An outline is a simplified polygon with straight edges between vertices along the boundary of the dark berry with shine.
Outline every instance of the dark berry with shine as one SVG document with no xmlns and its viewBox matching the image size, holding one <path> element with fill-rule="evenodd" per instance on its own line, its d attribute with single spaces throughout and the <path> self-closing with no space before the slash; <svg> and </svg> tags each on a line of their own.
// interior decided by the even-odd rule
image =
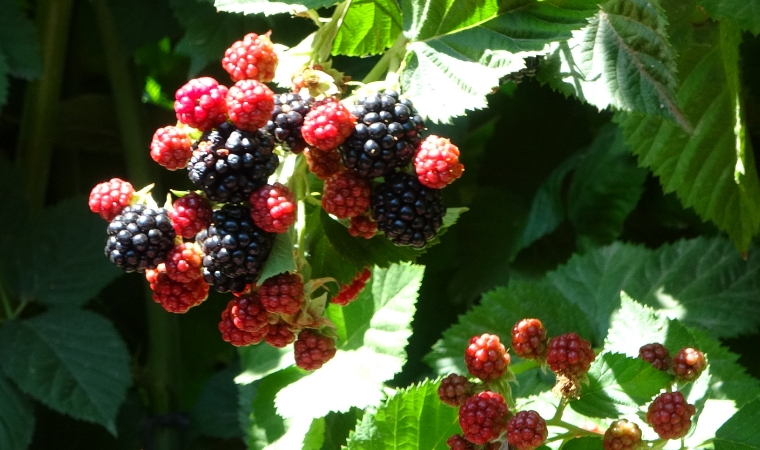
<svg viewBox="0 0 760 450">
<path fill-rule="evenodd" d="M 399 172 L 386 177 L 385 182 L 377 186 L 373 191 L 371 197 L 371 205 L 372 217 L 377 223 L 379 230 L 385 233 L 386 237 L 396 244 L 422 248 L 436 235 L 437 230 L 441 227 L 446 210 L 440 191 L 423 186 L 416 177 L 407 173 Z"/>
<path fill-rule="evenodd" d="M 241 203 L 248 200 L 251 193 L 265 184 L 268 178 L 275 170 L 280 162 L 273 152 L 274 146 L 273 138 L 267 133 L 261 130 L 250 132 L 241 130 L 228 123 L 224 123 L 214 130 L 206 133 L 193 145 L 193 155 L 188 163 L 188 175 L 191 182 L 202 189 L 210 200 L 227 203 Z"/>
<path fill-rule="evenodd" d="M 360 99 L 350 110 L 357 120 L 352 134 L 339 148 L 344 165 L 364 177 L 371 178 L 387 175 L 397 168 L 407 166 L 412 160 L 421 141 L 420 132 L 426 128 L 424 122 L 409 99 L 400 99 L 396 91 L 381 91 L 375 94 Z"/>
<path fill-rule="evenodd" d="M 309 111 L 314 103 L 314 98 L 308 95 L 303 96 L 296 93 L 287 93 L 274 96 L 275 105 L 273 110 L 271 119 L 266 124 L 265 128 L 269 133 L 273 135 L 276 141 L 285 144 L 290 151 L 294 153 L 300 153 L 305 149 L 306 145 L 301 133 L 301 128 L 303 124 L 304 118 Z"/>
<path fill-rule="evenodd" d="M 243 290 L 245 285 L 254 281 L 259 275 L 272 247 L 275 234 L 263 231 L 254 224 L 248 207 L 237 205 L 224 205 L 221 209 L 213 212 L 211 224 L 206 232 L 200 233 L 198 237 L 201 241 L 204 255 L 203 266 L 204 279 L 218 291 L 232 290 L 233 292 Z"/>
<path fill-rule="evenodd" d="M 176 235 L 167 211 L 163 208 L 153 209 L 143 205 L 135 205 L 124 208 L 120 214 L 115 217 L 108 226 L 107 231 L 109 237 L 105 248 L 105 253 L 114 264 L 127 272 L 143 272 L 147 269 L 154 269 L 160 264 L 164 262 L 167 254 L 174 246 L 174 240 Z"/>
</svg>

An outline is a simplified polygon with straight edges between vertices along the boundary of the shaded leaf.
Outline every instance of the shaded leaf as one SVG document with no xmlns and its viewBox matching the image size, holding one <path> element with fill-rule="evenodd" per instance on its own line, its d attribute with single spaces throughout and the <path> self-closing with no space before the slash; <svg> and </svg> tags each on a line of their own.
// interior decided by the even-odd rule
<svg viewBox="0 0 760 450">
<path fill-rule="evenodd" d="M 296 263 L 294 251 L 294 245 L 290 231 L 284 233 L 280 233 L 276 235 L 271 252 L 264 265 L 260 276 L 256 283 L 260 284 L 267 279 L 281 273 L 292 272 L 296 271 Z"/>
<path fill-rule="evenodd" d="M 672 376 L 656 369 L 646 361 L 616 353 L 605 353 L 597 356 L 588 373 L 589 384 L 582 387 L 582 394 L 579 399 L 571 402 L 570 406 L 578 412 L 586 416 L 593 417 L 617 418 L 627 413 L 635 412 L 639 407 L 651 401 L 651 399 L 672 381 Z"/>
<path fill-rule="evenodd" d="M 281 370 L 294 364 L 293 353 L 293 349 L 291 345 L 281 349 L 264 344 L 259 345 L 240 347 L 238 351 L 240 357 L 241 373 L 235 378 L 235 382 L 239 384 L 248 384 L 258 380 L 270 374 Z"/>
<path fill-rule="evenodd" d="M 0 448 L 7 450 L 25 450 L 31 442 L 35 424 L 34 410 L 31 403 L 12 384 L 8 379 L 0 374 Z"/>
<path fill-rule="evenodd" d="M 400 390 L 373 414 L 365 414 L 355 430 L 350 433 L 347 443 L 348 450 L 416 450 L 420 449 L 441 450 L 447 449 L 446 440 L 453 434 L 461 433 L 458 423 L 458 410 L 441 403 L 437 395 L 437 389 L 440 383 L 427 380 L 422 383 L 403 390 Z"/>
<path fill-rule="evenodd" d="M 401 30 L 402 22 L 400 9 L 396 0 L 356 0 L 351 3 L 333 42 L 332 55 L 363 56 L 382 53 L 385 49 L 391 47 Z"/>
<path fill-rule="evenodd" d="M 760 398 L 743 407 L 717 431 L 714 441 L 716 450 L 737 450 L 760 449 L 760 428 L 748 425 L 760 423 Z"/>
<path fill-rule="evenodd" d="M 729 20 L 734 22 L 741 27 L 742 30 L 747 30 L 756 35 L 760 34 L 760 1 L 756 0 L 699 0 L 699 4 L 707 11 L 713 19 L 720 20 Z"/>
<path fill-rule="evenodd" d="M 9 321 L 0 330 L 0 367 L 22 390 L 53 409 L 79 419 L 101 424 L 115 435 L 116 429 L 116 415 L 131 382 L 128 363 L 129 357 L 125 346 L 112 324 L 100 316 L 88 311 L 57 307 L 26 321 Z"/>
<path fill-rule="evenodd" d="M 19 2 L 9 1 L 0 2 L 0 53 L 4 54 L 6 66 L 11 75 L 28 79 L 32 79 L 42 75 L 42 60 L 35 27 L 19 6 Z M 1 69 L 0 76 L 4 73 Z"/>
<path fill-rule="evenodd" d="M 9 87 L 9 67 L 5 56 L 0 50 L 0 109 L 6 104 Z"/>
<path fill-rule="evenodd" d="M 644 189 L 643 185 L 647 175 L 647 171 L 637 167 L 635 159 L 624 142 L 621 130 L 613 125 L 608 125 L 600 130 L 589 151 L 581 161 L 571 183 L 568 199 L 568 216 L 580 235 L 592 237 L 597 243 L 610 243 L 621 234 L 624 221 L 636 205 Z"/>
<path fill-rule="evenodd" d="M 195 429 L 202 435 L 227 439 L 242 436 L 243 431 L 240 427 L 238 413 L 238 389 L 235 383 L 234 378 L 238 370 L 233 366 L 211 376 L 204 385 L 191 414 Z"/>
<path fill-rule="evenodd" d="M 695 28 L 685 16 L 672 28 L 672 40 L 679 55 L 678 68 L 683 80 L 677 94 L 678 104 L 694 127 L 694 132 L 689 134 L 661 118 L 636 114 L 618 114 L 616 118 L 623 128 L 626 140 L 639 159 L 639 164 L 648 168 L 659 177 L 665 193 L 676 192 L 685 208 L 692 207 L 703 220 L 712 220 L 720 229 L 725 230 L 740 250 L 747 250 L 752 237 L 760 231 L 760 188 L 750 145 L 745 138 L 745 127 L 740 104 L 740 87 L 738 65 L 740 33 L 732 24 L 711 22 Z M 672 9 L 695 10 L 694 0 L 685 3 L 672 1 Z"/>
<path fill-rule="evenodd" d="M 709 329 L 717 337 L 728 337 L 756 330 L 760 321 L 760 288 L 755 281 L 760 267 L 760 253 L 751 251 L 748 261 L 744 261 L 729 241 L 723 238 L 699 238 L 691 240 L 683 240 L 652 250 L 640 246 L 618 243 L 594 250 L 586 254 L 573 256 L 566 264 L 547 274 L 548 280 L 572 303 L 576 304 L 595 323 L 594 338 L 600 343 L 608 333 L 610 315 L 620 306 L 619 291 L 624 291 L 644 304 L 662 311 L 669 316 L 683 320 L 685 324 Z"/>
</svg>

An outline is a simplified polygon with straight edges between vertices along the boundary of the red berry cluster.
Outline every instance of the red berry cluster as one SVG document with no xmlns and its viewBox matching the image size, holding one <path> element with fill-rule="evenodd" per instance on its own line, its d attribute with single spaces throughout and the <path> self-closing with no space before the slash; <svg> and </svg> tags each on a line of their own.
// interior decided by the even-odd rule
<svg viewBox="0 0 760 450">
<path fill-rule="evenodd" d="M 641 347 L 639 351 L 639 357 L 653 365 L 657 369 L 663 371 L 667 371 L 672 368 L 672 372 L 678 381 L 690 382 L 696 380 L 704 370 L 707 364 L 706 357 L 700 350 L 689 347 L 682 347 L 671 360 L 668 349 L 660 343 L 650 343 Z"/>
</svg>

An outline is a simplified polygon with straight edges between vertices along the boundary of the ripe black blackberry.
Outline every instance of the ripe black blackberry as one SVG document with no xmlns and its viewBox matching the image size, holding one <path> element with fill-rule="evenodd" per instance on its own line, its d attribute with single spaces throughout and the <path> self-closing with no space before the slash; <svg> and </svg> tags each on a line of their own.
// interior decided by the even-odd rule
<svg viewBox="0 0 760 450">
<path fill-rule="evenodd" d="M 440 191 L 423 186 L 415 176 L 402 172 L 397 172 L 386 177 L 385 182 L 373 189 L 371 200 L 372 217 L 377 222 L 379 230 L 384 232 L 391 241 L 398 245 L 407 245 L 417 248 L 421 248 L 436 235 L 437 230 L 441 227 L 443 217 L 446 211 Z"/>
<path fill-rule="evenodd" d="M 287 93 L 274 96 L 275 104 L 271 118 L 266 124 L 265 129 L 272 134 L 277 142 L 284 143 L 290 151 L 297 154 L 302 152 L 306 148 L 306 143 L 302 137 L 301 130 L 304 118 L 315 101 L 313 97 L 307 95 L 303 96 L 296 93 Z"/>
<path fill-rule="evenodd" d="M 275 234 L 266 232 L 255 226 L 251 217 L 249 208 L 238 205 L 232 205 L 228 204 L 213 212 L 211 224 L 207 230 L 199 234 L 204 255 L 203 266 L 204 279 L 216 289 L 239 291 L 243 290 L 245 284 L 251 283 L 256 280 L 271 250 Z"/>
<path fill-rule="evenodd" d="M 389 174 L 396 168 L 407 166 L 411 161 L 421 140 L 419 132 L 425 129 L 425 124 L 409 99 L 400 99 L 396 91 L 381 91 L 376 94 L 362 98 L 351 108 L 351 112 L 357 119 L 353 133 L 339 148 L 344 165 L 364 177 L 373 178 Z"/>
<path fill-rule="evenodd" d="M 164 208 L 155 209 L 140 204 L 124 208 L 110 223 L 107 230 L 109 236 L 105 249 L 105 253 L 114 264 L 127 272 L 143 272 L 147 269 L 155 269 L 159 264 L 164 262 L 167 254 L 174 246 L 174 241 L 176 234 L 167 212 Z"/>
<path fill-rule="evenodd" d="M 239 203 L 247 201 L 252 192 L 265 184 L 268 178 L 277 168 L 279 161 L 273 151 L 274 145 L 272 136 L 263 131 L 249 132 L 238 129 L 228 123 L 223 123 L 216 129 L 205 133 L 193 146 L 193 155 L 187 165 L 189 180 L 201 188 L 210 200 L 228 203 Z"/>
</svg>

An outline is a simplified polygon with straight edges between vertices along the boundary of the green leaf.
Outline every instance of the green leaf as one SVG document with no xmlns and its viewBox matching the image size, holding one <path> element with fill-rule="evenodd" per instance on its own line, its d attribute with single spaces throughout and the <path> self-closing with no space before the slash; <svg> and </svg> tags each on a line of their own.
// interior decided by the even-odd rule
<svg viewBox="0 0 760 450">
<path fill-rule="evenodd" d="M 651 399 L 672 381 L 672 376 L 658 370 L 646 361 L 616 353 L 605 353 L 597 356 L 588 373 L 589 384 L 582 387 L 582 394 L 579 399 L 571 402 L 570 406 L 576 411 L 588 417 L 597 417 L 616 418 L 627 413 L 635 412 L 639 407 L 651 401 Z"/>
<path fill-rule="evenodd" d="M 720 20 L 729 20 L 735 22 L 742 30 L 749 31 L 756 35 L 760 34 L 760 1 L 756 0 L 699 0 L 699 4 L 707 11 L 713 19 Z"/>
<path fill-rule="evenodd" d="M 88 311 L 66 308 L 54 308 L 29 320 L 8 322 L 0 330 L 0 364 L 3 370 L 22 390 L 51 408 L 75 418 L 101 424 L 112 433 L 116 433 L 116 415 L 131 382 L 129 368 L 129 356 L 123 342 L 112 324 L 101 316 Z"/>
<path fill-rule="evenodd" d="M 347 443 L 347 450 L 416 450 L 420 449 L 439 450 L 447 449 L 446 440 L 453 434 L 461 433 L 458 423 L 458 410 L 441 403 L 437 395 L 437 389 L 440 383 L 427 380 L 422 383 L 403 390 L 400 390 L 373 414 L 365 414 L 355 430 L 350 433 Z"/>
<path fill-rule="evenodd" d="M 420 2 L 408 0 L 403 2 L 405 36 L 411 41 L 407 48 L 406 67 L 402 74 L 401 81 L 405 94 L 414 99 L 415 105 L 421 114 L 437 122 L 449 123 L 451 117 L 463 114 L 468 110 L 486 107 L 486 97 L 499 82 L 499 78 L 524 67 L 524 57 L 545 53 L 547 43 L 569 39 L 573 30 L 585 26 L 587 17 L 594 14 L 595 2 L 581 1 L 579 6 L 569 7 L 557 2 L 534 2 L 527 0 L 489 1 L 475 4 L 467 0 L 452 1 L 432 0 Z M 447 96 L 440 96 L 439 92 L 446 92 Z M 428 89 L 433 84 L 437 89 Z"/>
<path fill-rule="evenodd" d="M 726 231 L 741 251 L 748 249 L 752 237 L 760 231 L 760 189 L 750 144 L 745 138 L 745 126 L 740 103 L 740 86 L 738 65 L 740 32 L 728 23 L 708 22 L 697 27 L 684 18 L 680 23 L 674 24 L 672 33 L 675 50 L 679 53 L 678 68 L 683 80 L 677 93 L 678 105 L 695 127 L 691 134 L 660 118 L 636 114 L 618 114 L 616 118 L 623 128 L 626 140 L 639 159 L 639 164 L 648 168 L 659 177 L 665 193 L 676 192 L 685 207 L 692 207 L 703 220 L 711 220 L 721 229 Z M 695 6 L 693 0 L 686 3 L 679 1 L 672 7 L 691 11 Z"/>
<path fill-rule="evenodd" d="M 103 253 L 103 249 L 106 239 L 106 223 L 88 209 L 86 197 L 76 197 L 61 202 L 55 206 L 44 211 L 42 215 L 32 224 L 33 232 L 36 237 L 36 245 L 24 252 L 24 263 L 17 266 L 20 297 L 26 301 L 38 300 L 49 305 L 78 306 L 84 304 L 115 278 L 124 273 L 108 262 Z"/>
<path fill-rule="evenodd" d="M 596 326 L 594 333 L 595 340 L 600 343 L 608 333 L 610 315 L 620 306 L 619 291 L 624 291 L 644 304 L 658 309 L 672 317 L 682 319 L 686 325 L 708 328 L 716 337 L 730 337 L 756 330 L 760 321 L 760 287 L 755 283 L 760 269 L 760 254 L 751 253 L 748 260 L 744 261 L 729 241 L 723 238 L 698 238 L 691 240 L 683 240 L 652 250 L 643 247 L 619 243 L 594 250 L 586 254 L 573 256 L 566 264 L 547 274 L 548 280 L 571 302 L 577 305 Z"/>
<path fill-rule="evenodd" d="M 293 240 L 290 232 L 282 233 L 276 235 L 271 252 L 264 265 L 260 276 L 258 280 L 259 284 L 269 278 L 282 273 L 293 272 L 297 269 L 296 264 Z"/>
<path fill-rule="evenodd" d="M 185 34 L 176 46 L 177 53 L 190 57 L 191 61 L 189 72 L 189 76 L 195 76 L 205 68 L 210 62 L 214 61 L 218 64 L 226 49 L 234 42 L 242 38 L 246 33 L 256 29 L 269 29 L 272 25 L 261 17 L 223 12 L 217 12 L 212 3 L 205 0 L 170 0 L 175 16 L 185 30 Z"/>
<path fill-rule="evenodd" d="M 586 338 L 591 337 L 591 327 L 579 308 L 569 302 L 555 289 L 547 283 L 512 280 L 506 288 L 502 287 L 483 295 L 481 303 L 460 317 L 458 323 L 444 332 L 443 339 L 438 341 L 424 360 L 441 375 L 452 373 L 467 374 L 462 353 L 472 336 L 488 333 L 500 335 L 502 342 L 510 342 L 512 326 L 520 320 L 527 317 L 535 317 L 541 319 L 551 336 L 573 331 Z"/>
<path fill-rule="evenodd" d="M 555 45 L 548 66 L 556 69 L 540 78 L 563 92 L 571 92 L 581 99 L 601 109 L 611 106 L 624 111 L 634 111 L 662 117 L 676 123 L 687 131 L 691 127 L 675 100 L 676 76 L 675 54 L 668 40 L 666 15 L 656 0 L 608 0 L 602 4 L 600 9 L 585 28 L 566 43 Z"/>
<path fill-rule="evenodd" d="M 292 345 L 281 349 L 266 345 L 259 345 L 240 347 L 238 350 L 242 372 L 235 378 L 235 382 L 239 384 L 248 384 L 260 379 L 272 373 L 277 372 L 294 364 Z"/>
<path fill-rule="evenodd" d="M 205 384 L 191 413 L 195 430 L 202 435 L 227 439 L 239 437 L 243 434 L 239 425 L 238 408 L 238 389 L 234 380 L 237 369 L 233 366 L 211 376 Z"/>
<path fill-rule="evenodd" d="M 7 450 L 25 450 L 31 442 L 35 424 L 35 420 L 33 408 L 30 402 L 13 386 L 11 382 L 0 374 L 0 448 Z"/>
<path fill-rule="evenodd" d="M 760 398 L 741 408 L 732 418 L 720 427 L 717 432 L 714 441 L 716 450 L 737 450 L 760 449 L 760 428 L 750 425 L 760 423 Z"/>
<path fill-rule="evenodd" d="M 217 10 L 232 13 L 242 13 L 247 15 L 252 14 L 263 14 L 267 16 L 283 13 L 288 13 L 295 14 L 300 12 L 304 12 L 308 9 L 300 5 L 283 2 L 277 2 L 266 0 L 215 0 L 214 5 Z"/>
<path fill-rule="evenodd" d="M 351 3 L 333 42 L 332 55 L 362 56 L 378 54 L 392 46 L 402 27 L 401 11 L 396 0 L 356 0 Z"/>
<path fill-rule="evenodd" d="M 370 285 L 363 290 L 359 298 L 343 309 L 348 339 L 339 343 L 339 349 L 335 356 L 317 371 L 281 390 L 276 399 L 277 412 L 284 417 L 324 417 L 329 411 L 346 412 L 352 407 L 364 408 L 378 405 L 382 400 L 384 383 L 400 371 L 406 359 L 405 347 L 411 334 L 411 323 L 415 310 L 415 305 L 424 270 L 423 266 L 405 265 L 392 265 L 388 269 L 374 268 Z M 302 401 L 307 397 L 311 400 L 307 404 Z"/>
<path fill-rule="evenodd" d="M 700 331 L 684 327 L 679 320 L 672 320 L 667 317 L 667 311 L 658 312 L 633 300 L 623 292 L 621 296 L 621 308 L 612 315 L 610 329 L 605 344 L 605 350 L 623 353 L 631 357 L 636 357 L 641 346 L 650 343 L 659 342 L 666 346 L 672 355 L 684 346 L 698 348 L 706 354 L 709 364 L 710 379 L 708 397 L 717 400 L 730 400 L 740 406 L 760 395 L 760 381 L 746 374 L 745 370 L 737 363 L 738 356 L 725 349 L 712 336 Z M 712 422 L 719 420 L 714 417 Z"/>
<path fill-rule="evenodd" d="M 577 155 L 573 155 L 558 166 L 540 186 L 532 201 L 526 222 L 519 240 L 515 247 L 514 254 L 529 246 L 534 242 L 558 228 L 566 217 L 566 208 L 563 201 L 563 185 L 569 173 L 577 169 L 581 158 Z"/>
<path fill-rule="evenodd" d="M 7 67 L 11 75 L 27 79 L 32 79 L 42 75 L 42 62 L 39 44 L 37 40 L 37 35 L 34 25 L 26 16 L 19 6 L 19 2 L 5 1 L 0 4 L 0 53 L 4 54 Z M 4 72 L 0 71 L 0 76 Z"/>
<path fill-rule="evenodd" d="M 602 440 L 601 436 L 599 437 L 581 437 L 572 439 L 566 442 L 562 447 L 563 450 L 599 450 L 602 446 Z"/>
<path fill-rule="evenodd" d="M 643 185 L 647 175 L 647 171 L 637 167 L 635 159 L 624 142 L 621 130 L 613 125 L 608 125 L 600 130 L 589 151 L 581 161 L 570 186 L 568 201 L 568 216 L 579 234 L 593 238 L 595 242 L 605 244 L 611 242 L 621 234 L 624 221 L 636 205 L 643 191 Z"/>
</svg>

